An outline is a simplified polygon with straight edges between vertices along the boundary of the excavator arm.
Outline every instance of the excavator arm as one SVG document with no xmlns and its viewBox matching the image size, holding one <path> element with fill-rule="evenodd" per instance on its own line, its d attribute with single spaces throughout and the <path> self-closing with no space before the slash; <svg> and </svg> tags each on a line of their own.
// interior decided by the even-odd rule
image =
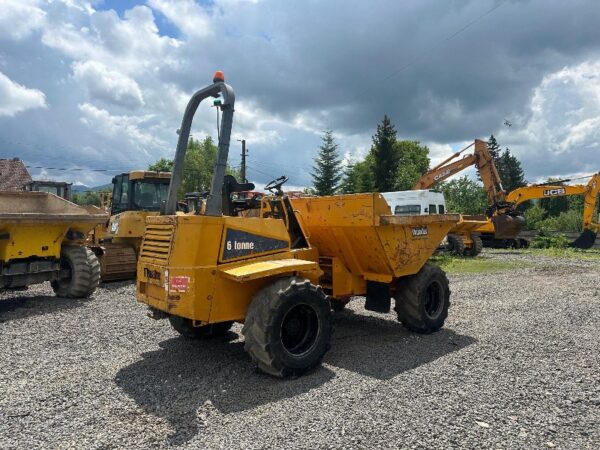
<svg viewBox="0 0 600 450">
<path fill-rule="evenodd" d="M 580 195 L 584 195 L 583 228 L 583 232 L 570 246 L 580 248 L 589 248 L 593 246 L 597 234 L 600 230 L 600 223 L 595 222 L 595 214 L 598 209 L 598 197 L 600 189 L 600 172 L 591 177 L 590 181 L 585 185 L 580 184 L 574 185 L 540 184 L 521 187 L 514 190 L 507 194 L 506 201 L 515 207 L 527 201 L 535 199 L 542 199 Z"/>
<path fill-rule="evenodd" d="M 592 176 L 587 186 L 587 190 L 584 197 L 584 205 L 583 226 L 584 230 L 589 229 L 597 233 L 600 231 L 600 223 L 594 222 L 595 214 L 598 210 L 598 197 L 600 190 L 600 173 L 599 173 Z"/>
<path fill-rule="evenodd" d="M 493 158 L 488 149 L 486 142 L 476 139 L 474 143 L 454 154 L 433 168 L 428 171 L 418 180 L 413 189 L 429 189 L 437 183 L 441 182 L 454 175 L 471 166 L 475 166 L 479 173 L 483 183 L 489 205 L 503 205 L 506 201 L 506 194 L 502 187 L 501 180 L 494 163 Z M 459 159 L 460 155 L 471 147 L 475 147 L 473 153 L 466 155 Z"/>
<path fill-rule="evenodd" d="M 425 189 L 429 189 L 437 183 L 441 182 L 450 177 L 475 164 L 476 162 L 476 156 L 472 154 L 463 156 L 461 159 L 450 162 L 449 161 L 459 156 L 464 150 L 464 149 L 452 156 L 439 165 L 431 169 L 420 178 L 413 188 L 413 190 Z"/>
<path fill-rule="evenodd" d="M 584 185 L 545 185 L 531 185 L 518 188 L 508 193 L 506 197 L 506 201 L 515 205 L 515 207 L 529 200 L 552 198 L 577 195 L 582 195 L 586 193 L 588 189 L 588 187 Z"/>
</svg>

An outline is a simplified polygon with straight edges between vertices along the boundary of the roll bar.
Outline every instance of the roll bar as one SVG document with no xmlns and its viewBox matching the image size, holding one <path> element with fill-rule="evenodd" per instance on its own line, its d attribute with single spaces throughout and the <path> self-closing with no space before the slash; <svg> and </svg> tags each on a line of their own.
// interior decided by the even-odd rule
<svg viewBox="0 0 600 450">
<path fill-rule="evenodd" d="M 222 101 L 220 107 L 222 111 L 222 119 L 220 128 L 217 160 L 212 180 L 211 187 L 206 206 L 206 215 L 218 216 L 222 214 L 222 197 L 221 192 L 227 164 L 235 100 L 235 94 L 232 88 L 224 82 L 224 78 L 222 72 L 217 72 L 213 79 L 213 84 L 198 91 L 192 96 L 188 103 L 184 114 L 179 132 L 179 136 L 175 154 L 173 169 L 164 214 L 173 216 L 176 212 L 178 190 L 182 182 L 183 172 L 190 131 L 193 118 L 200 103 L 208 97 L 217 97 L 222 96 Z"/>
</svg>

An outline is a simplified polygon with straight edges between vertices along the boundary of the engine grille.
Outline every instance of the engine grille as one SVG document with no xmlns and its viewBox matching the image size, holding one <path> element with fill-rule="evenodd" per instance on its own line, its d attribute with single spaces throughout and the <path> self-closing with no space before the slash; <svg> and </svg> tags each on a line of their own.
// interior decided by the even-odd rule
<svg viewBox="0 0 600 450">
<path fill-rule="evenodd" d="M 159 224 L 147 224 L 145 231 L 140 253 L 140 259 L 144 261 L 159 264 L 167 264 L 170 252 L 174 226 L 169 224 L 165 225 Z"/>
</svg>

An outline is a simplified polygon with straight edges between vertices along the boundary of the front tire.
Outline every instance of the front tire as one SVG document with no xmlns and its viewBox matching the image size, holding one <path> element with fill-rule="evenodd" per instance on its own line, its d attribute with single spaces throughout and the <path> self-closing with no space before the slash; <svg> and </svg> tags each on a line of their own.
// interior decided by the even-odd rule
<svg viewBox="0 0 600 450">
<path fill-rule="evenodd" d="M 483 243 L 481 237 L 477 235 L 472 235 L 471 238 L 473 242 L 472 241 L 471 247 L 465 250 L 464 255 L 470 257 L 475 257 L 479 255 L 483 249 Z"/>
<path fill-rule="evenodd" d="M 463 256 L 465 251 L 465 244 L 461 236 L 454 234 L 447 234 L 447 240 L 446 251 L 452 254 L 459 256 Z"/>
<path fill-rule="evenodd" d="M 68 276 L 63 277 L 51 282 L 52 287 L 55 293 L 59 297 L 74 298 L 86 298 L 92 295 L 100 283 L 100 264 L 95 254 L 89 248 L 82 246 L 67 246 L 62 248 L 61 253 L 61 269 L 68 272 Z"/>
<path fill-rule="evenodd" d="M 200 326 L 194 326 L 191 319 L 171 315 L 169 317 L 169 321 L 173 329 L 186 338 L 191 339 L 202 339 L 223 336 L 228 333 L 233 324 L 231 321 L 217 323 Z"/>
<path fill-rule="evenodd" d="M 417 274 L 399 279 L 394 296 L 396 304 L 395 309 L 398 315 L 398 320 L 402 322 L 405 327 L 412 331 L 427 334 L 437 331 L 442 327 L 447 317 L 450 304 L 450 294 L 449 283 L 445 273 L 441 268 L 427 262 Z"/>
<path fill-rule="evenodd" d="M 307 280 L 289 277 L 278 280 L 259 291 L 254 297 L 248 309 L 242 332 L 245 338 L 245 349 L 261 371 L 277 377 L 292 377 L 299 376 L 320 364 L 325 353 L 329 350 L 332 331 L 331 314 L 329 301 L 320 287 L 313 285 Z"/>
</svg>

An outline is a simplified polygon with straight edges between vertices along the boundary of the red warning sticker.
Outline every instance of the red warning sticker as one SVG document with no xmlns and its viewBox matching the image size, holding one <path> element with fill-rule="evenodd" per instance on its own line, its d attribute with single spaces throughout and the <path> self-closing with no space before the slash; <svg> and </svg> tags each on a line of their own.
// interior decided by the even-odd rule
<svg viewBox="0 0 600 450">
<path fill-rule="evenodd" d="M 169 290 L 179 292 L 187 292 L 189 287 L 190 277 L 186 276 L 173 276 L 169 278 Z"/>
</svg>

